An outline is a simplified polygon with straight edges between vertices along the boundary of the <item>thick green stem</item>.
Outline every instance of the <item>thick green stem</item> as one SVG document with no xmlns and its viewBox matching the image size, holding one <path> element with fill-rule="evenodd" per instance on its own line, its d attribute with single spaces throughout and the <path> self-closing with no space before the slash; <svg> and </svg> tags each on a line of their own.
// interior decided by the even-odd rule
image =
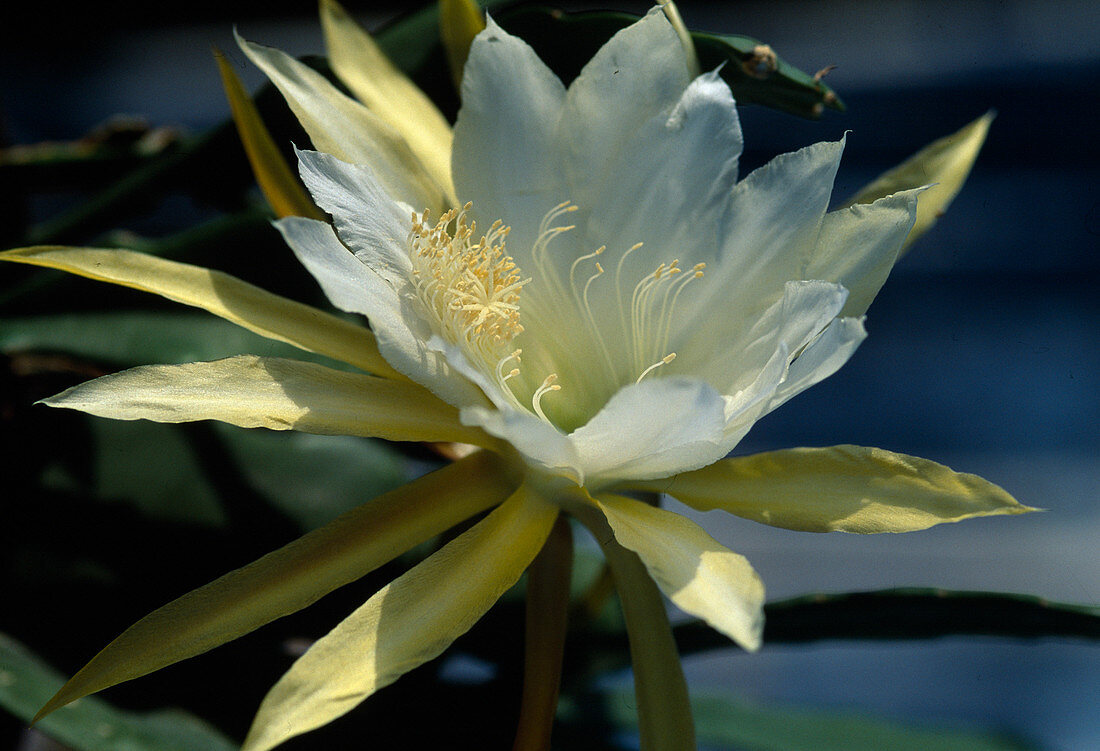
<svg viewBox="0 0 1100 751">
<path fill-rule="evenodd" d="M 559 515 L 557 522 L 539 554 L 529 568 L 527 581 L 524 680 L 519 721 L 513 751 L 549 751 L 551 735 L 559 691 L 568 613 L 573 550 L 571 529 L 565 515 Z"/>
<path fill-rule="evenodd" d="M 661 593 L 638 556 L 617 543 L 611 530 L 601 513 L 590 507 L 571 510 L 594 534 L 608 561 L 622 605 L 626 623 L 633 670 L 638 713 L 641 751 L 694 751 L 696 747 L 692 714 L 685 680 Z"/>
</svg>

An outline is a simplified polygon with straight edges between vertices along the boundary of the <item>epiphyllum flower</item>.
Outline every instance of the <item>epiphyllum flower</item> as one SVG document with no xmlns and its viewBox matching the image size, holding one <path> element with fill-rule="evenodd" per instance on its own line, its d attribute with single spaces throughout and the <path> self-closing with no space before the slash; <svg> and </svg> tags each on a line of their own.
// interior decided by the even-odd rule
<svg viewBox="0 0 1100 751">
<path fill-rule="evenodd" d="M 512 444 L 533 469 L 596 490 L 626 479 L 654 479 L 705 466 L 726 455 L 759 417 L 839 368 L 865 335 L 860 319 L 912 224 L 917 190 L 905 192 L 853 211 L 824 214 L 843 143 L 822 143 L 778 159 L 737 184 L 741 134 L 730 90 L 714 72 L 691 81 L 678 38 L 663 16 L 655 12 L 608 43 L 567 91 L 524 43 L 491 24 L 470 52 L 453 149 L 454 193 L 463 204 L 439 216 L 414 189 L 399 190 L 377 164 L 349 164 L 326 153 L 299 151 L 301 177 L 334 225 L 293 217 L 277 223 L 288 242 L 339 308 L 368 316 L 383 355 L 393 367 L 460 409 L 460 419 Z"/>
<path fill-rule="evenodd" d="M 714 72 L 692 79 L 677 34 L 658 12 L 613 37 L 567 89 L 521 41 L 491 23 L 469 53 L 450 161 L 438 159 L 451 140 L 446 127 L 424 134 L 417 119 L 375 116 L 283 53 L 245 43 L 245 49 L 284 92 L 321 152 L 299 151 L 301 177 L 334 223 L 287 217 L 277 226 L 337 307 L 368 316 L 373 333 L 216 273 L 124 251 L 36 248 L 8 252 L 5 259 L 50 266 L 147 290 L 201 307 L 268 336 L 356 365 L 377 375 L 354 374 L 296 361 L 249 357 L 177 366 L 145 366 L 80 385 L 46 402 L 119 419 L 224 420 L 241 426 L 470 443 L 487 449 L 360 507 L 315 532 L 156 611 L 127 631 L 75 676 L 44 710 L 196 654 L 296 610 L 465 519 L 492 508 L 487 517 L 371 598 L 300 658 L 266 698 L 244 747 L 256 751 L 328 722 L 414 667 L 438 655 L 512 586 L 543 545 L 561 509 L 595 529 L 613 567 L 631 633 L 643 734 L 656 749 L 690 747 L 690 715 L 662 605 L 652 597 L 654 581 L 672 601 L 753 651 L 761 642 L 763 587 L 750 565 L 685 518 L 620 494 L 625 491 L 666 491 L 699 510 L 720 509 L 767 524 L 808 531 L 901 532 L 976 516 L 1027 511 L 995 485 L 917 458 L 848 446 L 723 459 L 757 419 L 843 365 L 865 335 L 860 318 L 885 278 L 914 220 L 916 189 L 828 214 L 826 210 L 843 143 L 822 143 L 778 158 L 737 182 L 741 135 L 731 92 Z M 366 100 L 411 86 L 369 53 L 367 70 L 351 70 L 349 86 Z M 348 80 L 346 43 L 358 33 L 325 2 L 336 70 Z"/>
</svg>

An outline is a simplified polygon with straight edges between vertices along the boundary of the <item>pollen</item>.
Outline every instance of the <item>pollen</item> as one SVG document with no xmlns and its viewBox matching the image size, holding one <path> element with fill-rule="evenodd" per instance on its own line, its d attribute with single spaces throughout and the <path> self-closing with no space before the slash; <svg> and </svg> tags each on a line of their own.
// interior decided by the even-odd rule
<svg viewBox="0 0 1100 751">
<path fill-rule="evenodd" d="M 478 240 L 476 223 L 467 219 L 472 204 L 468 203 L 460 209 L 446 211 L 433 225 L 426 210 L 420 214 L 413 213 L 408 240 L 417 295 L 446 338 L 483 361 L 498 362 L 502 351 L 514 337 L 524 330 L 520 322 L 520 290 L 531 280 L 523 278 L 513 258 L 506 253 L 505 244 L 510 228 L 497 221 Z"/>
</svg>

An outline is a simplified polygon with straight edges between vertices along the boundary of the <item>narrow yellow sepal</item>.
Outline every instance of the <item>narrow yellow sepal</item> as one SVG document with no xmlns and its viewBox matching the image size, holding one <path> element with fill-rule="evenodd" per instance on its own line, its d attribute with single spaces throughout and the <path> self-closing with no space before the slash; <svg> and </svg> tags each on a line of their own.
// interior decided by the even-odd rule
<svg viewBox="0 0 1100 751">
<path fill-rule="evenodd" d="M 605 494 L 594 500 L 604 514 L 619 544 L 637 554 L 660 589 L 676 605 L 687 613 L 699 617 L 749 651 L 756 651 L 762 642 L 764 587 L 760 578 L 745 558 L 725 548 L 695 523 L 683 516 L 627 497 Z"/>
<path fill-rule="evenodd" d="M 289 359 L 243 355 L 209 362 L 140 366 L 88 381 L 42 401 L 49 406 L 74 409 L 105 418 L 177 423 L 214 419 L 241 427 L 298 431 L 326 435 L 350 435 L 398 441 L 450 441 L 497 448 L 500 441 L 478 428 L 461 424 L 457 410 L 418 384 L 337 370 L 313 363 Z"/>
<path fill-rule="evenodd" d="M 302 655 L 264 698 L 241 751 L 268 751 L 288 739 L 334 720 L 408 671 L 438 656 L 458 637 L 467 631 L 518 579 L 542 547 L 558 515 L 558 508 L 523 486 L 484 519 L 400 577 L 384 587 Z"/>
<path fill-rule="evenodd" d="M 219 49 L 214 49 L 214 55 L 218 65 L 223 85 L 237 129 L 257 182 L 269 204 L 278 217 L 301 216 L 326 221 L 326 216 L 314 204 L 283 157 L 262 120 L 251 98 L 243 86 L 235 70 Z"/>
<path fill-rule="evenodd" d="M 474 38 L 486 28 L 484 13 L 475 0 L 439 0 L 439 13 L 440 35 L 456 90 L 460 91 L 465 63 Z"/>
<path fill-rule="evenodd" d="M 0 259 L 55 269 L 160 295 L 173 301 L 200 308 L 258 334 L 345 362 L 380 376 L 408 380 L 385 361 L 370 330 L 306 305 L 274 294 L 224 273 L 128 250 L 53 246 L 36 246 L 0 252 Z"/>
<path fill-rule="evenodd" d="M 433 101 L 390 60 L 368 32 L 359 25 L 336 0 L 320 0 L 320 17 L 330 64 L 336 74 L 360 102 L 401 136 L 429 174 L 448 196 L 452 192 L 451 161 L 452 128 Z"/>
<path fill-rule="evenodd" d="M 1021 504 L 1001 488 L 975 475 L 961 473 L 929 460 L 875 448 L 843 445 L 825 448 L 797 448 L 726 459 L 699 470 L 660 480 L 630 483 L 630 489 L 665 492 L 698 510 L 721 510 L 772 526 L 808 532 L 841 531 L 855 533 L 907 532 L 981 516 L 1020 514 L 1037 510 Z"/>
<path fill-rule="evenodd" d="M 930 144 L 899 165 L 884 173 L 860 190 L 842 208 L 856 204 L 869 204 L 880 198 L 902 191 L 928 185 L 933 185 L 919 196 L 916 220 L 900 252 L 905 252 L 914 241 L 930 229 L 945 212 L 965 182 L 984 142 L 995 113 L 990 111 L 954 133 Z"/>
<path fill-rule="evenodd" d="M 80 670 L 35 716 L 34 722 L 76 699 L 207 651 L 243 635 L 271 621 L 304 608 L 335 589 L 353 581 L 422 542 L 505 499 L 515 486 L 502 460 L 483 452 L 455 463 L 353 509 L 324 526 L 259 559 L 165 605 L 131 626 Z"/>
</svg>

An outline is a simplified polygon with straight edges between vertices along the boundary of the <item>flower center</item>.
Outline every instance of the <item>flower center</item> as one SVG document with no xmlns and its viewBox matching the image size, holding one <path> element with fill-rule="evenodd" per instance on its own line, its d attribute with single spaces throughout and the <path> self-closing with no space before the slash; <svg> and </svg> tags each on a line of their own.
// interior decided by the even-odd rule
<svg viewBox="0 0 1100 751">
<path fill-rule="evenodd" d="M 428 211 L 413 215 L 408 239 L 415 291 L 435 331 L 461 351 L 468 362 L 497 386 L 500 394 L 521 409 L 527 409 L 566 431 L 588 420 L 619 388 L 642 380 L 677 357 L 670 349 L 675 309 L 687 284 L 703 276 L 702 262 L 684 274 L 677 258 L 650 268 L 632 288 L 624 279 L 637 278 L 642 242 L 623 250 L 609 275 L 598 260 L 607 250 L 606 245 L 574 258 L 555 256 L 551 248 L 555 238 L 575 228 L 557 222 L 578 208 L 569 201 L 552 208 L 543 218 L 529 257 L 536 270 L 537 284 L 523 290 L 530 283 L 504 248 L 510 229 L 498 220 L 478 240 L 476 223 L 467 219 L 473 204 L 446 212 L 432 225 Z M 526 329 L 520 322 L 520 292 L 524 290 L 524 317 L 530 327 L 534 372 L 548 373 L 540 382 L 526 366 L 521 372 L 521 350 L 512 341 Z M 543 397 L 565 389 L 569 399 L 551 400 L 544 412 Z"/>
<path fill-rule="evenodd" d="M 518 375 L 521 349 L 510 349 L 510 342 L 524 330 L 520 322 L 519 298 L 521 289 L 531 278 L 523 279 L 512 257 L 505 254 L 505 241 L 511 229 L 498 220 L 476 242 L 476 222 L 466 220 L 472 204 L 468 203 L 459 210 L 452 209 L 444 213 L 434 225 L 430 223 L 428 210 L 412 215 L 412 225 L 408 238 L 416 292 L 436 330 L 451 344 L 459 347 L 470 363 L 495 379 L 502 392 L 512 395 L 506 381 Z M 546 390 L 556 390 L 551 379 Z M 534 406 L 535 412 L 541 412 L 536 399 Z"/>
</svg>

